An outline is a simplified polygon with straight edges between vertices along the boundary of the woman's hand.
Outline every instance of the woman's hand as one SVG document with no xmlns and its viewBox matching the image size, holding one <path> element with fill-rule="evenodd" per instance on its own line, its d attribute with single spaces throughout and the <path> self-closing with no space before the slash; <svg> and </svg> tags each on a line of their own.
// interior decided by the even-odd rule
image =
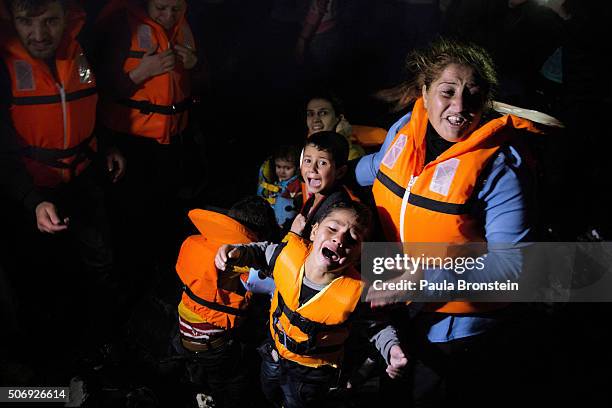
<svg viewBox="0 0 612 408">
<path fill-rule="evenodd" d="M 232 260 L 236 260 L 240 258 L 241 252 L 240 247 L 226 244 L 227 245 L 223 245 L 219 248 L 215 257 L 215 264 L 218 270 L 226 270 L 228 263 Z"/>
<path fill-rule="evenodd" d="M 189 47 L 183 46 L 178 44 L 173 47 L 182 63 L 185 69 L 189 70 L 193 68 L 196 64 L 198 59 L 196 54 L 194 50 Z"/>
<path fill-rule="evenodd" d="M 156 53 L 156 49 L 151 49 L 145 53 L 139 65 L 133 70 L 129 72 L 129 76 L 135 84 L 140 84 L 149 79 L 150 78 L 170 72 L 174 69 L 176 60 L 174 49 L 168 49 L 160 53 Z"/>
</svg>

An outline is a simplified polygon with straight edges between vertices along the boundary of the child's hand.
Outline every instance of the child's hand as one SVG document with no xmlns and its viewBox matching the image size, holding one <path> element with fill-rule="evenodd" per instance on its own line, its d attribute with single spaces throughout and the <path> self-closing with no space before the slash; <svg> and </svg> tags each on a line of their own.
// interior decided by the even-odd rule
<svg viewBox="0 0 612 408">
<path fill-rule="evenodd" d="M 215 263 L 216 267 L 220 270 L 226 270 L 228 261 L 239 259 L 240 255 L 241 255 L 241 251 L 240 247 L 235 246 L 226 244 L 221 246 L 217 252 L 215 259 Z"/>
<path fill-rule="evenodd" d="M 389 377 L 393 379 L 399 377 L 402 373 L 404 368 L 408 364 L 408 360 L 403 351 L 399 345 L 395 345 L 391 347 L 389 355 L 390 355 L 389 362 L 386 371 Z"/>
<path fill-rule="evenodd" d="M 298 214 L 292 223 L 290 231 L 296 234 L 301 236 L 302 232 L 303 232 L 306 225 L 306 219 L 303 214 Z"/>
</svg>

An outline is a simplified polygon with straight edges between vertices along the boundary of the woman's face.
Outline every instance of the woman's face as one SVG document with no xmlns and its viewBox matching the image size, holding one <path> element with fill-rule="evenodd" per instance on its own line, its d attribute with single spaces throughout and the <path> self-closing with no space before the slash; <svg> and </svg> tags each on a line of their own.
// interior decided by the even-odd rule
<svg viewBox="0 0 612 408">
<path fill-rule="evenodd" d="M 337 124 L 338 124 L 339 120 L 331 103 L 324 99 L 315 98 L 309 101 L 306 108 L 306 122 L 308 130 L 308 136 L 319 131 L 334 131 Z"/>
<path fill-rule="evenodd" d="M 428 87 L 424 85 L 422 91 L 425 107 L 428 113 L 429 121 L 438 134 L 444 139 L 450 142 L 456 142 L 465 139 L 477 128 L 482 116 L 484 105 L 484 94 L 482 88 L 476 81 L 474 70 L 468 66 L 452 64 L 444 69 L 439 78 Z"/>
<path fill-rule="evenodd" d="M 172 29 L 178 22 L 185 10 L 186 6 L 185 0 L 147 0 L 147 11 L 150 18 L 162 26 L 166 30 Z"/>
</svg>

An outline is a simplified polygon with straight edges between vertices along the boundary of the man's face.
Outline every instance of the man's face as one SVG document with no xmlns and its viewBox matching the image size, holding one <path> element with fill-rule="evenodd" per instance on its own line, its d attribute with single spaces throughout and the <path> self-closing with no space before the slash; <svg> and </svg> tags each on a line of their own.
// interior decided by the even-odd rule
<svg viewBox="0 0 612 408">
<path fill-rule="evenodd" d="M 148 0 L 147 5 L 147 11 L 150 18 L 162 26 L 165 30 L 171 30 L 177 23 L 185 11 L 186 7 L 186 3 L 185 0 Z"/>
<path fill-rule="evenodd" d="M 59 2 L 50 2 L 37 9 L 31 10 L 26 10 L 12 9 L 13 23 L 19 38 L 26 49 L 33 58 L 46 59 L 53 57 L 62 39 L 66 25 L 66 18 L 65 11 L 62 7 Z"/>
</svg>

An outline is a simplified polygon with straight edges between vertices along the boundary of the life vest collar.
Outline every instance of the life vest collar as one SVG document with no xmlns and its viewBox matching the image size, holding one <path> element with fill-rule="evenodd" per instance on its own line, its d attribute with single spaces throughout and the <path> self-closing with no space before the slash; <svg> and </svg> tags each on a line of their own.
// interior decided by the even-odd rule
<svg viewBox="0 0 612 408">
<path fill-rule="evenodd" d="M 226 215 L 212 211 L 200 209 L 193 209 L 188 214 L 191 221 L 206 240 L 213 242 L 225 243 L 242 241 L 249 242 L 253 242 L 257 240 L 255 234 L 239 222 Z"/>
</svg>

